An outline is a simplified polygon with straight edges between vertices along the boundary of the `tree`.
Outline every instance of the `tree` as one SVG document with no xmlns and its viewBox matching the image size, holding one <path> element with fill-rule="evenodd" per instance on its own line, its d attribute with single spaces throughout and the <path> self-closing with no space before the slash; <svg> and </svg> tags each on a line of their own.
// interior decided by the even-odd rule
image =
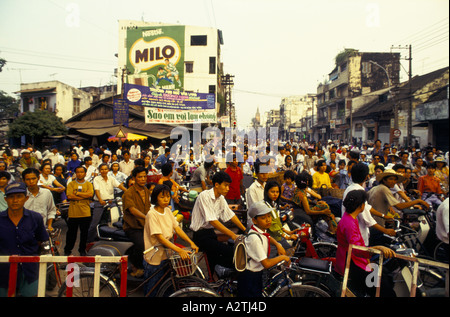
<svg viewBox="0 0 450 317">
<path fill-rule="evenodd" d="M 6 60 L 2 58 L 0 58 L 0 71 L 1 73 L 2 69 L 6 63 Z"/>
<path fill-rule="evenodd" d="M 30 143 L 34 144 L 34 140 L 57 135 L 67 135 L 67 129 L 62 120 L 53 113 L 42 110 L 37 110 L 33 112 L 28 112 L 14 120 L 9 126 L 8 137 L 18 138 L 24 135 L 28 138 L 30 138 Z"/>
<path fill-rule="evenodd" d="M 16 115 L 19 111 L 19 105 L 18 101 L 14 98 L 10 96 L 9 96 L 4 92 L 0 90 L 0 120 L 3 119 L 7 119 L 13 117 L 17 116 Z"/>
</svg>

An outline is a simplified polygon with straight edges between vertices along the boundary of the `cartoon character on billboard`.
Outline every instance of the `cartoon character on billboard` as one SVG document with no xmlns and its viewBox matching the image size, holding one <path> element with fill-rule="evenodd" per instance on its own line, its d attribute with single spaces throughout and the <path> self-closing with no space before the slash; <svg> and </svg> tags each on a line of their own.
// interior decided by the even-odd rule
<svg viewBox="0 0 450 317">
<path fill-rule="evenodd" d="M 158 71 L 156 75 L 156 81 L 154 85 L 155 87 L 159 85 L 159 83 L 161 80 L 165 80 L 169 82 L 171 83 L 169 84 L 174 84 L 172 80 L 169 77 L 168 79 L 168 74 L 166 70 L 162 67 L 159 67 Z"/>
<path fill-rule="evenodd" d="M 170 62 L 170 61 L 167 57 L 165 60 L 165 64 L 166 66 L 164 68 L 167 73 L 167 77 L 170 78 L 174 78 L 177 82 L 180 88 L 182 86 L 181 82 L 179 78 L 179 73 L 174 64 Z"/>
</svg>

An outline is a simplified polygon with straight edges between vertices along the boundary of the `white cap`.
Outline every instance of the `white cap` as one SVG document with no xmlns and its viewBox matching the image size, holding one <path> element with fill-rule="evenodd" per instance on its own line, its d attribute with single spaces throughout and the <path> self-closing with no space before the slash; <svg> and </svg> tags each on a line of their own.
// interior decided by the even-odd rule
<svg viewBox="0 0 450 317">
<path fill-rule="evenodd" d="M 272 208 L 263 201 L 258 201 L 251 206 L 248 212 L 248 214 L 250 218 L 254 218 L 254 217 L 266 214 L 271 212 Z"/>
</svg>

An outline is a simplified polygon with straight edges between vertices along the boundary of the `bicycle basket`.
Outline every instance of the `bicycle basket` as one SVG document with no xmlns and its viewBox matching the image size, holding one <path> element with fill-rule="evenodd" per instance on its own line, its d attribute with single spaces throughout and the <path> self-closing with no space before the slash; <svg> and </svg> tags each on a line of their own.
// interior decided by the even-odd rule
<svg viewBox="0 0 450 317">
<path fill-rule="evenodd" d="M 176 273 L 177 278 L 178 277 L 182 277 L 189 276 L 193 275 L 196 270 L 197 266 L 197 257 L 196 253 L 192 252 L 193 253 L 189 254 L 189 259 L 185 260 L 183 260 L 177 252 L 176 252 L 171 251 L 168 255 L 169 258 L 171 262 L 172 266 Z"/>
</svg>

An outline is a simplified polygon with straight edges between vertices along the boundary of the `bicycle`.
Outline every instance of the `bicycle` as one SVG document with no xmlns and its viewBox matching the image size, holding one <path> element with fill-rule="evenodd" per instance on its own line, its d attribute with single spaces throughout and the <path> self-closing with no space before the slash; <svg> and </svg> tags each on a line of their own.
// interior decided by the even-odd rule
<svg viewBox="0 0 450 317">
<path fill-rule="evenodd" d="M 60 255 L 59 248 L 61 241 L 61 228 L 55 228 L 51 231 L 47 229 L 47 231 L 49 236 L 49 240 L 42 243 L 41 248 L 41 255 L 48 254 L 46 255 L 58 256 Z M 54 262 L 49 264 L 47 268 L 46 289 L 48 291 L 52 291 L 56 286 L 61 287 L 62 281 L 60 272 L 61 268 L 61 263 Z"/>
<path fill-rule="evenodd" d="M 297 232 L 298 238 L 293 244 L 294 251 L 293 256 L 296 258 L 309 257 L 317 259 L 327 260 L 333 262 L 334 262 L 336 256 L 337 246 L 335 243 L 322 241 L 313 241 L 311 238 L 311 226 L 308 224 L 302 224 Z"/>
<path fill-rule="evenodd" d="M 317 287 L 309 285 L 304 285 L 300 283 L 293 282 L 290 276 L 290 271 L 292 268 L 292 264 L 286 267 L 286 261 L 282 261 L 267 271 L 268 277 L 264 284 L 263 293 L 263 297 L 331 297 L 328 293 Z M 189 296 L 194 297 L 199 297 L 203 296 L 212 297 L 237 297 L 237 284 L 235 271 L 231 269 L 229 270 L 224 270 L 225 276 L 219 276 L 222 278 L 216 282 L 209 283 L 210 287 L 205 290 L 201 287 L 194 287 L 182 289 L 173 293 L 170 297 L 185 297 Z"/>
<path fill-rule="evenodd" d="M 197 256 L 193 251 L 190 255 L 189 260 L 183 261 L 176 252 L 173 252 L 169 249 L 164 249 L 167 253 L 168 259 L 159 269 L 133 289 L 127 292 L 127 297 L 139 291 L 151 278 L 164 271 L 164 273 L 151 289 L 145 294 L 145 298 L 157 288 L 156 297 L 167 297 L 175 292 L 185 288 L 202 288 L 206 290 L 210 289 L 209 284 L 204 280 L 193 275 L 197 267 Z M 119 297 L 119 291 L 117 285 L 120 285 L 120 264 L 109 264 L 102 267 L 100 278 L 100 288 L 99 297 Z M 81 266 L 77 286 L 73 286 L 73 297 L 92 297 L 94 286 L 94 268 L 87 266 Z M 67 289 L 66 282 L 62 284 L 58 296 L 63 298 L 66 293 Z"/>
<path fill-rule="evenodd" d="M 448 265 L 449 261 L 449 244 L 442 241 L 436 245 L 433 255 L 434 254 L 433 258 L 437 261 L 447 263 Z"/>
</svg>

